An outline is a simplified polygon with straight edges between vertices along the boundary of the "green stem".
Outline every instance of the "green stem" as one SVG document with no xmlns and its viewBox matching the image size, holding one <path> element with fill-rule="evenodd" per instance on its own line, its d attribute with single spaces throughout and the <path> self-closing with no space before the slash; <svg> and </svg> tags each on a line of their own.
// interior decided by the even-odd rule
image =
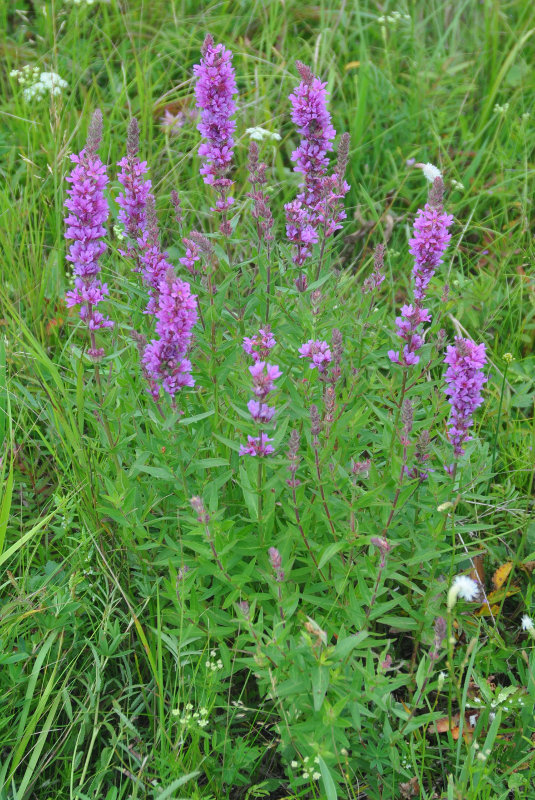
<svg viewBox="0 0 535 800">
<path fill-rule="evenodd" d="M 503 377 L 500 396 L 498 412 L 498 417 L 496 423 L 496 427 L 493 441 L 492 450 L 491 474 L 487 488 L 487 493 L 489 492 L 492 479 L 494 475 L 494 469 L 496 458 L 497 441 L 500 425 L 503 402 L 508 366 L 508 362 L 506 362 Z"/>
</svg>

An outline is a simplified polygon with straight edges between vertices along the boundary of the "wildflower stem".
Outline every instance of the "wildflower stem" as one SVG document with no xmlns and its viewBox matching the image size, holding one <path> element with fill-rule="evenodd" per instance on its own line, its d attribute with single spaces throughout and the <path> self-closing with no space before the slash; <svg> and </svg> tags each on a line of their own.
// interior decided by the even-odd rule
<svg viewBox="0 0 535 800">
<path fill-rule="evenodd" d="M 258 459 L 257 481 L 258 503 L 258 513 L 259 539 L 262 546 L 264 540 L 263 521 L 263 459 L 259 454 Z M 261 440 L 262 435 L 261 431 L 259 435 Z"/>
<path fill-rule="evenodd" d="M 323 505 L 326 515 L 334 540 L 338 542 L 338 539 L 328 505 L 326 499 L 323 486 L 318 448 L 316 444 L 313 444 L 313 448 L 314 452 L 316 473 L 318 480 L 318 485 Z M 342 552 L 340 554 L 342 562 L 345 566 L 345 558 Z"/>
<path fill-rule="evenodd" d="M 295 486 L 292 486 L 292 499 L 293 509 L 298 529 L 302 539 L 309 554 L 317 570 L 323 581 L 327 580 L 319 568 L 317 560 L 310 547 L 309 542 L 302 525 L 297 502 L 296 490 Z"/>
<path fill-rule="evenodd" d="M 510 362 L 506 361 L 503 376 L 500 395 L 496 425 L 492 447 L 492 457 L 489 481 L 487 488 L 487 494 L 490 490 L 491 483 L 494 476 L 494 470 L 496 458 L 497 445 L 497 441 L 500 425 L 504 394 L 509 363 Z"/>
<path fill-rule="evenodd" d="M 116 468 L 120 470 L 120 464 L 114 449 L 115 445 L 107 417 L 103 406 L 104 402 L 102 386 L 98 362 L 94 364 L 95 378 L 99 398 L 100 412 L 100 418 L 102 422 L 110 448 L 110 454 Z M 90 336 L 92 349 L 95 350 L 96 348 L 95 336 L 93 331 L 91 331 Z"/>
</svg>

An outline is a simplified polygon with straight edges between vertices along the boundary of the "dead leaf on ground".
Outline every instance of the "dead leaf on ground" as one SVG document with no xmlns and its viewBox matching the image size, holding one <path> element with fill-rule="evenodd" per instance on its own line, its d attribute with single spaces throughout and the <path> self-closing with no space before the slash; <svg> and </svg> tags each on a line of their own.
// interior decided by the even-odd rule
<svg viewBox="0 0 535 800">
<path fill-rule="evenodd" d="M 415 797 L 420 795 L 420 790 L 418 778 L 415 776 L 409 781 L 404 783 L 400 783 L 400 790 L 402 798 L 408 798 Z"/>
<path fill-rule="evenodd" d="M 451 730 L 452 738 L 457 741 L 460 735 L 460 714 L 458 713 L 452 716 L 451 727 L 447 716 L 437 721 L 430 729 L 440 734 L 445 733 Z M 471 742 L 474 729 L 477 722 L 478 712 L 472 712 L 467 719 L 466 715 L 465 718 L 462 732 L 463 738 L 467 743 Z"/>
<path fill-rule="evenodd" d="M 500 589 L 506 582 L 510 574 L 513 567 L 513 562 L 506 562 L 498 567 L 494 573 L 492 577 L 492 583 L 495 590 Z"/>
</svg>

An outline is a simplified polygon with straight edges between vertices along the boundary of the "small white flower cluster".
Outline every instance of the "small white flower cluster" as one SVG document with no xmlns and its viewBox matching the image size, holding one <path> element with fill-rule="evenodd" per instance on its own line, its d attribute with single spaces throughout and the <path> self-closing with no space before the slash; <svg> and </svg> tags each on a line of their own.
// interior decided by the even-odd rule
<svg viewBox="0 0 535 800">
<path fill-rule="evenodd" d="M 180 716 L 180 723 L 185 726 L 189 726 L 195 724 L 202 728 L 206 727 L 208 723 L 208 710 L 204 707 L 200 708 L 199 711 L 193 711 L 194 707 L 192 703 L 187 703 L 184 707 L 184 711 L 182 714 L 180 708 L 175 709 L 171 712 L 173 716 Z"/>
<path fill-rule="evenodd" d="M 523 631 L 525 631 L 535 639 L 535 624 L 533 619 L 528 615 L 524 614 L 521 619 L 521 627 Z"/>
<path fill-rule="evenodd" d="M 410 14 L 403 14 L 398 11 L 394 11 L 388 15 L 379 16 L 376 21 L 381 25 L 389 24 L 395 26 L 403 22 L 407 22 L 411 20 Z"/>
<path fill-rule="evenodd" d="M 316 756 L 311 764 L 311 758 L 306 755 L 301 765 L 295 760 L 291 762 L 291 767 L 294 769 L 302 768 L 302 779 L 309 780 L 311 779 L 316 781 L 321 778 L 321 773 L 317 771 L 316 767 L 319 763 L 319 757 Z"/>
<path fill-rule="evenodd" d="M 477 755 L 477 759 L 481 761 L 485 761 L 491 753 L 491 749 L 487 747 L 484 751 L 480 751 L 480 747 L 476 740 L 474 741 L 472 746 Z"/>
<path fill-rule="evenodd" d="M 257 126 L 250 128 L 246 129 L 245 133 L 249 136 L 250 139 L 261 142 L 265 140 L 272 141 L 280 141 L 281 137 L 279 133 L 270 131 L 262 127 Z"/>
<path fill-rule="evenodd" d="M 452 179 L 451 182 L 451 186 L 456 189 L 463 190 L 464 188 L 464 184 L 454 179 Z"/>
<path fill-rule="evenodd" d="M 476 600 L 479 593 L 478 584 L 471 577 L 464 575 L 457 575 L 454 580 L 449 590 L 447 600 L 447 608 L 451 611 L 455 605 L 459 597 L 469 602 Z"/>
<path fill-rule="evenodd" d="M 505 115 L 507 112 L 509 108 L 509 104 L 508 102 L 502 105 L 496 103 L 494 106 L 493 110 L 494 114 L 499 115 Z"/>
<path fill-rule="evenodd" d="M 44 96 L 48 94 L 53 97 L 60 96 L 63 89 L 68 87 L 67 82 L 60 77 L 57 73 L 51 72 L 40 72 L 39 68 L 26 65 L 20 70 L 12 70 L 9 75 L 17 79 L 18 83 L 23 87 L 23 97 L 26 102 L 34 100 L 41 100 Z"/>
<path fill-rule="evenodd" d="M 221 659 L 217 657 L 217 652 L 214 650 L 210 650 L 210 656 L 211 658 L 206 661 L 205 664 L 206 669 L 212 672 L 215 672 L 219 670 L 223 669 L 223 663 Z"/>
<path fill-rule="evenodd" d="M 91 6 L 100 1 L 98 0 L 66 0 L 66 2 L 70 2 L 74 5 L 79 6 Z"/>
</svg>

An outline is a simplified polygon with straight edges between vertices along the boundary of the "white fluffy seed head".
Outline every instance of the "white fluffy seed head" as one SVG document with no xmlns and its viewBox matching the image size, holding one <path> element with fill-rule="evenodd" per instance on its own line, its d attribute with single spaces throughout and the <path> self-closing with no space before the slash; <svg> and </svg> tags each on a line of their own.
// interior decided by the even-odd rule
<svg viewBox="0 0 535 800">
<path fill-rule="evenodd" d="M 426 163 L 421 165 L 422 172 L 427 180 L 432 183 L 438 177 L 442 177 L 442 173 L 437 167 L 430 163 Z"/>
<path fill-rule="evenodd" d="M 449 611 L 453 608 L 459 597 L 469 602 L 475 600 L 479 592 L 478 585 L 473 579 L 465 575 L 456 575 L 448 593 L 447 606 Z"/>
<path fill-rule="evenodd" d="M 535 630 L 535 624 L 532 618 L 528 614 L 523 614 L 521 621 L 521 626 L 522 630 L 530 632 Z"/>
</svg>

